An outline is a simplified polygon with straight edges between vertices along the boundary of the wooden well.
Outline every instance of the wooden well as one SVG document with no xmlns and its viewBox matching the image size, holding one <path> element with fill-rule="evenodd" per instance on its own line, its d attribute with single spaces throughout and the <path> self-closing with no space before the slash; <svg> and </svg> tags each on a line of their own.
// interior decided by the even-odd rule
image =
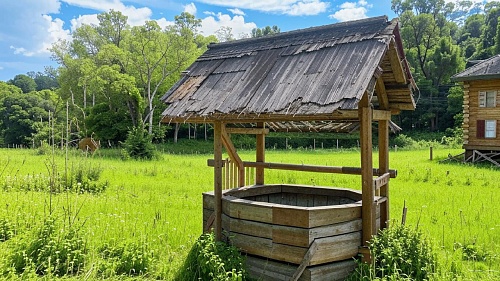
<svg viewBox="0 0 500 281">
<path fill-rule="evenodd" d="M 335 280 L 345 278 L 355 265 L 354 260 L 362 244 L 362 196 L 361 192 L 349 189 L 294 185 L 261 185 L 225 190 L 222 197 L 222 229 L 224 238 L 243 252 L 248 255 L 247 267 L 252 276 L 264 280 L 290 280 L 297 271 L 304 262 L 304 271 L 300 280 Z M 215 208 L 213 192 L 203 193 L 203 207 L 204 229 L 210 228 L 210 218 Z M 377 228 L 380 229 L 380 210 L 386 206 L 386 197 L 375 196 Z"/>
<path fill-rule="evenodd" d="M 283 33 L 268 37 L 254 38 L 213 45 L 189 67 L 185 74 L 161 99 L 168 105 L 162 121 L 166 123 L 209 123 L 213 125 L 214 157 L 207 164 L 214 168 L 213 192 L 204 193 L 204 231 L 213 231 L 217 240 L 227 240 L 248 255 L 247 263 L 252 276 L 266 280 L 342 280 L 354 267 L 353 257 L 360 253 L 369 259 L 368 242 L 379 228 L 389 227 L 389 179 L 396 176 L 395 171 L 389 169 L 389 130 L 397 128 L 390 119 L 404 110 L 415 110 L 413 92 L 417 90 L 404 55 L 397 18 L 389 22 L 385 16 Z M 359 129 L 360 167 L 338 167 L 266 162 L 265 140 L 270 131 L 291 132 L 337 132 L 350 133 Z M 266 172 L 274 169 L 326 173 L 354 174 L 360 177 L 361 192 L 344 189 L 280 184 L 274 185 L 265 182 Z M 231 139 L 232 134 L 255 134 L 255 161 L 246 161 L 241 159 Z M 378 163 L 373 163 L 373 129 L 378 130 Z M 230 161 L 223 160 L 224 148 Z"/>
</svg>

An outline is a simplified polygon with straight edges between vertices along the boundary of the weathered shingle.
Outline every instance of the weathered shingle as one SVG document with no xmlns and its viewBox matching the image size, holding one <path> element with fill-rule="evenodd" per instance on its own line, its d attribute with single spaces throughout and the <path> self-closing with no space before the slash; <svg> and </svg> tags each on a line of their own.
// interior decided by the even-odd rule
<svg viewBox="0 0 500 281">
<path fill-rule="evenodd" d="M 254 38 L 210 45 L 208 50 L 189 68 L 187 74 L 161 98 L 170 106 L 163 113 L 165 123 L 172 119 L 186 121 L 192 118 L 212 120 L 224 115 L 257 117 L 262 115 L 307 116 L 330 114 L 339 109 L 356 109 L 359 101 L 369 88 L 374 86 L 374 78 L 383 66 L 388 64 L 387 51 L 390 45 L 394 44 L 397 25 L 397 21 L 388 22 L 385 16 L 356 21 L 341 23 L 283 33 L 268 37 Z M 411 90 L 407 85 L 394 84 L 402 89 L 397 95 L 405 95 L 410 107 L 414 106 Z M 393 70 L 389 69 L 389 78 Z M 403 75 L 407 76 L 409 72 L 405 71 Z M 385 81 L 390 84 L 395 81 Z"/>
<path fill-rule="evenodd" d="M 497 55 L 490 58 L 480 62 L 451 77 L 452 81 L 463 81 L 478 80 L 482 80 L 496 78 L 500 78 L 500 55 Z"/>
</svg>

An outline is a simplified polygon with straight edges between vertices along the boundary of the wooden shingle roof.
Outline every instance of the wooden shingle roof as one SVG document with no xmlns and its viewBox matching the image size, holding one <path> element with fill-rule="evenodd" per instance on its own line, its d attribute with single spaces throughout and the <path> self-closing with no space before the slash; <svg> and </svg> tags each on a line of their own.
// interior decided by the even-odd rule
<svg viewBox="0 0 500 281">
<path fill-rule="evenodd" d="M 496 79 L 500 79 L 500 55 L 497 55 L 482 61 L 478 63 L 451 77 L 452 81 L 462 81 L 479 80 Z"/>
<path fill-rule="evenodd" d="M 186 73 L 161 99 L 169 105 L 163 113 L 163 122 L 210 122 L 217 120 L 235 123 L 262 122 L 303 122 L 348 119 L 352 121 L 352 117 L 341 118 L 340 110 L 354 110 L 364 94 L 368 92 L 374 106 L 393 111 L 414 109 L 415 105 L 412 94 L 415 86 L 404 57 L 397 20 L 390 21 L 384 16 L 293 31 L 266 37 L 246 39 L 210 45 L 208 50 L 189 67 Z M 383 81 L 382 85 L 376 85 L 378 80 Z"/>
</svg>

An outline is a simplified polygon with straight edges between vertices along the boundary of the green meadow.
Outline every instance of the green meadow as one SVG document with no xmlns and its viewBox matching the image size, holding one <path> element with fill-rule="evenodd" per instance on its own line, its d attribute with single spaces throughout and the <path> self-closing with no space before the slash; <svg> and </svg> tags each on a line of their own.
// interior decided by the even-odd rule
<svg viewBox="0 0 500 281">
<path fill-rule="evenodd" d="M 164 152 L 159 159 L 151 161 L 122 160 L 118 150 L 101 150 L 92 156 L 86 156 L 78 151 L 70 151 L 68 156 L 62 151 L 39 155 L 36 150 L 0 149 L 0 233 L 8 224 L 11 231 L 10 238 L 0 243 L 0 278 L 11 279 L 45 278 L 33 269 L 30 274 L 17 273 L 12 266 L 12 253 L 19 250 L 24 237 L 39 227 L 49 217 L 54 218 L 61 229 L 72 227 L 78 230 L 87 251 L 84 264 L 75 279 L 125 279 L 129 278 L 174 280 L 194 242 L 202 234 L 202 192 L 213 189 L 213 169 L 207 166 L 207 160 L 214 156 L 209 154 L 172 154 Z M 407 208 L 406 225 L 417 228 L 433 240 L 439 259 L 439 268 L 434 280 L 500 280 L 500 170 L 491 167 L 438 162 L 451 154 L 459 154 L 461 149 L 434 149 L 434 161 L 429 160 L 429 150 L 390 151 L 390 168 L 398 170 L 398 177 L 390 180 L 390 207 L 392 224 L 401 224 L 403 205 Z M 360 166 L 360 154 L 354 150 L 267 150 L 266 161 L 287 163 L 340 166 Z M 266 183 L 283 183 L 341 187 L 360 189 L 361 181 L 360 176 L 269 170 L 265 173 Z M 46 184 L 51 176 L 83 168 L 100 172 L 98 182 L 104 191 L 95 193 L 73 191 L 47 192 Z M 132 259 L 143 255 L 147 256 L 147 268 L 137 277 L 125 277 L 109 271 L 111 260 L 105 260 L 102 249 L 121 244 L 139 245 L 139 250 L 129 250 Z M 242 160 L 255 160 L 254 151 L 241 151 Z M 374 152 L 375 167 L 378 155 Z"/>
</svg>

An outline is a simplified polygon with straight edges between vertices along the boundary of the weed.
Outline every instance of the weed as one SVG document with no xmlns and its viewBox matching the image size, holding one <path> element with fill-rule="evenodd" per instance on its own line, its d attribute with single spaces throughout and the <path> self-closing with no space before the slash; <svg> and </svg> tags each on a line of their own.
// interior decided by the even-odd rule
<svg viewBox="0 0 500 281">
<path fill-rule="evenodd" d="M 214 280 L 223 281 L 228 280 L 235 281 L 246 280 L 248 277 L 243 265 L 245 261 L 238 251 L 235 247 L 230 246 L 223 242 L 215 241 L 214 235 L 211 233 L 201 235 L 192 248 L 183 266 L 178 273 L 175 280 L 180 281 L 187 280 L 203 280 L 210 281 Z"/>
<path fill-rule="evenodd" d="M 99 253 L 103 261 L 99 266 L 98 270 L 100 275 L 105 278 L 117 275 L 127 275 L 131 276 L 144 275 L 149 271 L 154 259 L 154 254 L 147 243 L 118 243 L 114 240 L 110 243 L 106 243 L 99 249 Z"/>
<path fill-rule="evenodd" d="M 33 270 L 39 275 L 58 276 L 76 274 L 82 270 L 85 263 L 85 257 L 87 252 L 86 243 L 76 228 L 59 228 L 55 218 L 48 217 L 38 229 L 35 229 L 34 233 L 30 233 L 24 237 L 19 241 L 9 259 L 16 273 L 21 274 L 26 271 Z"/>
<path fill-rule="evenodd" d="M 0 218 L 0 242 L 3 242 L 8 240 L 12 238 L 13 237 L 15 232 L 14 229 L 13 225 L 9 222 L 9 220 L 4 218 Z"/>
</svg>

